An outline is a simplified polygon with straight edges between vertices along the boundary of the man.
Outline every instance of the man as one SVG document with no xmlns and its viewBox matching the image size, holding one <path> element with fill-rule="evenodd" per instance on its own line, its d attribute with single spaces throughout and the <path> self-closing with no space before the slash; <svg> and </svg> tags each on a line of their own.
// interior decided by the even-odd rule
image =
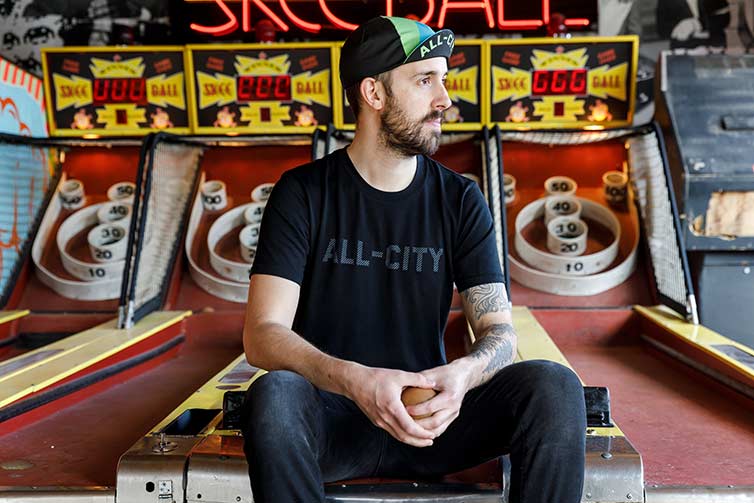
<svg viewBox="0 0 754 503">
<path fill-rule="evenodd" d="M 583 392 L 578 378 L 567 368 L 548 362 L 514 363 L 516 340 L 496 249 L 491 214 L 477 185 L 428 158 L 439 147 L 442 112 L 451 105 L 444 84 L 454 34 L 405 19 L 380 16 L 357 28 L 344 43 L 340 64 L 341 79 L 358 119 L 353 144 L 320 160 L 285 173 L 277 183 L 266 208 L 250 284 L 243 343 L 249 363 L 271 371 L 251 386 L 244 409 L 244 436 L 254 498 L 260 502 L 324 502 L 323 482 L 352 478 L 382 476 L 406 478 L 433 477 L 463 469 L 510 452 L 512 463 L 511 501 L 570 503 L 580 500 L 583 479 L 585 428 Z M 477 337 L 469 355 L 446 365 L 442 339 L 455 282 L 462 295 L 464 311 Z M 406 387 L 432 388 L 438 395 L 420 405 L 404 407 L 400 395 Z"/>
</svg>

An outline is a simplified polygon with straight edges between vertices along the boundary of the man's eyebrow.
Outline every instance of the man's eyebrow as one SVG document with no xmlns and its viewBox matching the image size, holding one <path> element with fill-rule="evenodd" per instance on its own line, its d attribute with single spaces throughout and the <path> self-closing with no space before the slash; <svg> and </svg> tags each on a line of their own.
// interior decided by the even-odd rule
<svg viewBox="0 0 754 503">
<path fill-rule="evenodd" d="M 432 70 L 430 71 L 416 73 L 411 77 L 414 78 L 421 76 L 430 76 L 439 74 L 440 72 Z M 448 75 L 448 71 L 442 73 L 443 78 L 444 77 Z"/>
</svg>

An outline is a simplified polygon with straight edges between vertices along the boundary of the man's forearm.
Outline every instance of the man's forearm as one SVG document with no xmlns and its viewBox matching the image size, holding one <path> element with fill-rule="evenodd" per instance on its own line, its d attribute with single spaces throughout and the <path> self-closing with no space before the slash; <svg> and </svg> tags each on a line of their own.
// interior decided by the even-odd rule
<svg viewBox="0 0 754 503">
<path fill-rule="evenodd" d="M 289 370 L 300 374 L 319 389 L 348 396 L 348 383 L 354 373 L 359 368 L 358 364 L 330 356 L 321 351 L 290 329 L 276 323 L 265 323 L 255 327 L 253 337 L 246 345 L 245 351 L 248 361 L 252 364 L 266 370 Z"/>
<path fill-rule="evenodd" d="M 502 368 L 513 363 L 516 355 L 517 337 L 512 325 L 508 323 L 499 323 L 488 326 L 484 332 L 478 336 L 469 353 L 464 359 L 471 365 L 473 370 L 470 381 L 469 390 L 486 382 L 496 374 Z"/>
<path fill-rule="evenodd" d="M 503 283 L 488 283 L 469 288 L 462 293 L 464 301 L 466 314 L 475 330 L 479 331 L 476 335 L 476 340 L 467 356 L 463 358 L 463 365 L 469 369 L 469 389 L 485 383 L 501 369 L 513 362 L 515 358 L 517 337 L 512 324 L 511 306 L 507 299 Z"/>
</svg>

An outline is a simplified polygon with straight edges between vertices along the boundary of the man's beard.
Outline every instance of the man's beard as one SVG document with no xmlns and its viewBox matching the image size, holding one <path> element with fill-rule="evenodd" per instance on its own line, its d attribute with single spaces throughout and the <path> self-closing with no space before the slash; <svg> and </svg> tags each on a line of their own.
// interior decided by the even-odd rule
<svg viewBox="0 0 754 503">
<path fill-rule="evenodd" d="M 439 148 L 441 132 L 437 130 L 424 131 L 427 121 L 442 119 L 442 112 L 436 110 L 428 114 L 420 120 L 412 122 L 400 108 L 392 96 L 388 96 L 385 110 L 381 116 L 381 129 L 380 136 L 382 141 L 387 147 L 404 156 L 408 157 L 418 155 L 433 155 Z"/>
</svg>

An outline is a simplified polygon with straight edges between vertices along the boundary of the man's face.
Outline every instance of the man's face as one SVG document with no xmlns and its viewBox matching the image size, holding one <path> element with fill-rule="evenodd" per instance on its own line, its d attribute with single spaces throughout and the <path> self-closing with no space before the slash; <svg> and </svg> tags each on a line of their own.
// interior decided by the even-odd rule
<svg viewBox="0 0 754 503">
<path fill-rule="evenodd" d="M 385 105 L 381 115 L 381 139 L 388 147 L 405 156 L 422 155 L 432 155 L 437 151 L 440 141 L 443 111 L 451 105 L 444 83 L 447 73 L 447 63 L 445 58 L 439 57 L 400 66 L 389 73 L 389 79 L 385 84 L 387 96 Z"/>
</svg>

